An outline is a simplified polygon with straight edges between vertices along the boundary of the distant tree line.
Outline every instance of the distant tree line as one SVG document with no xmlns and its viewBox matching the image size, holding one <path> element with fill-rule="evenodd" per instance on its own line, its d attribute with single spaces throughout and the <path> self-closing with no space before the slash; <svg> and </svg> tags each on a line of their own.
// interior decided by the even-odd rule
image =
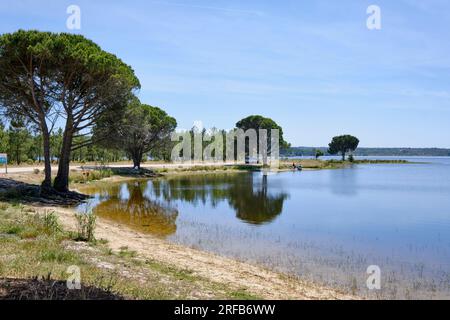
<svg viewBox="0 0 450 320">
<path fill-rule="evenodd" d="M 247 161 L 250 161 L 250 154 L 260 155 L 255 160 L 264 164 L 268 161 L 268 157 L 272 154 L 272 147 L 271 142 L 275 137 L 272 138 L 272 129 L 278 130 L 279 149 L 284 150 L 290 146 L 288 142 L 284 140 L 283 130 L 281 126 L 276 123 L 273 119 L 259 115 L 250 115 L 238 121 L 233 129 L 227 131 L 222 129 L 212 128 L 208 130 L 201 128 L 194 127 L 189 130 L 192 151 L 197 147 L 201 147 L 201 151 L 205 151 L 201 159 L 195 159 L 194 151 L 191 155 L 191 159 L 195 161 L 198 160 L 209 161 L 216 158 L 216 152 L 213 148 L 210 153 L 211 142 L 218 138 L 223 142 L 218 145 L 222 145 L 222 156 L 221 160 L 227 161 L 227 148 L 233 148 L 234 152 L 233 160 L 238 160 L 237 151 L 238 144 L 237 137 L 234 137 L 234 146 L 228 144 L 228 136 L 236 133 L 236 130 L 241 129 L 244 133 L 251 129 L 255 131 L 255 140 L 256 148 L 250 151 L 250 138 L 246 136 L 244 150 Z M 265 144 L 261 144 L 268 150 L 260 150 L 260 140 L 267 139 Z M 201 146 L 196 146 L 195 142 L 196 136 L 201 142 Z M 266 136 L 261 136 L 259 130 L 266 130 Z M 179 142 L 173 142 L 174 144 Z"/>
<path fill-rule="evenodd" d="M 438 148 L 370 148 L 358 147 L 353 153 L 354 156 L 440 156 L 445 157 L 450 156 L 450 149 Z M 295 156 L 315 156 L 318 149 L 326 156 L 332 155 L 328 151 L 328 147 L 304 147 L 291 147 L 287 149 L 282 152 L 282 156 L 286 157 Z"/>
</svg>

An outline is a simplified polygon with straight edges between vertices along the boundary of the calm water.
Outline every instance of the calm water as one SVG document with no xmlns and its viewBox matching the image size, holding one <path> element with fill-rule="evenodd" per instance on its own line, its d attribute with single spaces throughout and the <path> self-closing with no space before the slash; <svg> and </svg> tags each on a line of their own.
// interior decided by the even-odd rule
<svg viewBox="0 0 450 320">
<path fill-rule="evenodd" d="M 269 267 L 374 297 L 403 298 L 450 298 L 450 158 L 415 158 L 410 160 L 429 162 L 413 164 L 359 165 L 349 169 L 277 173 L 238 173 L 197 175 L 111 185 L 95 189 L 88 187 L 82 190 L 96 196 L 89 204 L 99 216 L 127 225 L 139 231 L 153 234 L 175 242 L 252 262 L 262 263 Z M 369 291 L 366 286 L 366 270 L 369 265 L 379 265 L 382 273 L 382 291 Z"/>
</svg>

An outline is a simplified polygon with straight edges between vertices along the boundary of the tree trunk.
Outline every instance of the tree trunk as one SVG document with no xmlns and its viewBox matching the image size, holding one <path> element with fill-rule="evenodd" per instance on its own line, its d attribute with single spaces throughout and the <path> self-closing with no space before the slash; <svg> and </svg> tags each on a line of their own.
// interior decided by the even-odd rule
<svg viewBox="0 0 450 320">
<path fill-rule="evenodd" d="M 131 157 L 133 162 L 133 168 L 141 169 L 142 153 L 138 151 L 135 151 L 131 153 Z"/>
<path fill-rule="evenodd" d="M 138 156 L 134 156 L 132 157 L 133 159 L 133 168 L 136 168 L 140 170 L 141 160 L 142 159 Z"/>
<path fill-rule="evenodd" d="M 67 122 L 63 137 L 63 140 L 60 155 L 58 163 L 58 172 L 54 182 L 54 187 L 57 191 L 62 192 L 69 192 L 69 169 L 71 156 L 71 152 L 73 136 L 73 126 L 70 120 L 68 118 Z"/>
<path fill-rule="evenodd" d="M 41 185 L 41 189 L 44 193 L 50 190 L 51 188 L 51 168 L 50 147 L 50 137 L 46 123 L 45 124 L 45 120 L 41 125 L 41 126 L 43 145 L 44 166 L 45 176 L 44 180 Z"/>
<path fill-rule="evenodd" d="M 345 157 L 346 153 L 344 152 L 342 152 L 342 161 L 345 161 Z"/>
</svg>

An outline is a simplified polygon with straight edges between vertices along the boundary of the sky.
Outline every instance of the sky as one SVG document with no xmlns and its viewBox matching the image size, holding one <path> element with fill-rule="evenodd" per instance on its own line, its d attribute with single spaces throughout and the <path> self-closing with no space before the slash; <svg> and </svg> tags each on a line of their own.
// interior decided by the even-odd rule
<svg viewBox="0 0 450 320">
<path fill-rule="evenodd" d="M 276 1 L 200 0 L 122 1 L 0 0 L 0 33 L 7 33 L 22 29 L 36 29 L 44 31 L 79 33 L 99 44 L 103 49 L 116 55 L 133 68 L 141 83 L 138 95 L 143 103 L 160 107 L 177 119 L 179 128 L 187 129 L 200 120 L 206 128 L 232 128 L 238 120 L 254 113 L 273 118 L 284 130 L 285 139 L 294 146 L 326 146 L 334 135 L 351 134 L 359 138 L 363 147 L 450 147 L 450 2 L 446 0 L 342 0 Z M 78 5 L 81 11 L 81 30 L 69 30 L 65 24 L 69 16 L 66 11 L 69 5 Z M 368 30 L 366 23 L 368 18 L 367 7 L 377 5 L 381 10 L 381 30 Z"/>
</svg>

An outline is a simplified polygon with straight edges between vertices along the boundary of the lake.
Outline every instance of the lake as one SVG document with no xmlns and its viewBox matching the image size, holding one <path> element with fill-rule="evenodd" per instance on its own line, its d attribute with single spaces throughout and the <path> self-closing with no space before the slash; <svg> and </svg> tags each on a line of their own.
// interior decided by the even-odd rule
<svg viewBox="0 0 450 320">
<path fill-rule="evenodd" d="M 399 164 L 356 165 L 347 169 L 273 173 L 258 172 L 184 175 L 139 182 L 108 184 L 98 187 L 87 186 L 81 190 L 94 196 L 87 205 L 99 216 L 128 226 L 138 231 L 165 238 L 170 241 L 250 262 L 259 263 L 274 269 L 373 298 L 450 298 L 450 158 L 402 158 L 421 163 Z M 371 265 L 379 266 L 381 273 L 381 290 L 368 290 L 366 269 Z"/>
</svg>

